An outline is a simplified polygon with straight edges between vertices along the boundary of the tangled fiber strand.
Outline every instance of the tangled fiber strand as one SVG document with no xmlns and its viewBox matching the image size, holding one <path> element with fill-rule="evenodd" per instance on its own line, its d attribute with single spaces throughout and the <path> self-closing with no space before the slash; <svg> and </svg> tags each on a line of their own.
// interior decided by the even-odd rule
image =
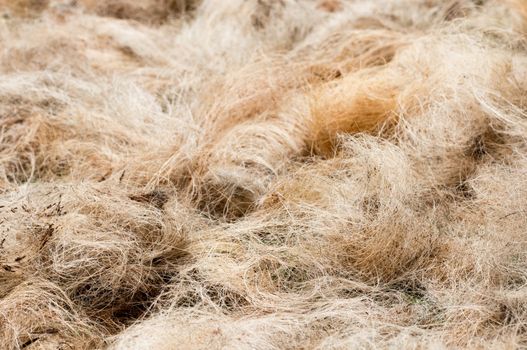
<svg viewBox="0 0 527 350">
<path fill-rule="evenodd" d="M 202 349 L 497 348 L 507 349 L 527 347 L 527 102 L 527 7 L 522 0 L 436 0 L 367 1 L 328 0 L 130 1 L 0 0 L 0 281 L 0 349 Z"/>
</svg>

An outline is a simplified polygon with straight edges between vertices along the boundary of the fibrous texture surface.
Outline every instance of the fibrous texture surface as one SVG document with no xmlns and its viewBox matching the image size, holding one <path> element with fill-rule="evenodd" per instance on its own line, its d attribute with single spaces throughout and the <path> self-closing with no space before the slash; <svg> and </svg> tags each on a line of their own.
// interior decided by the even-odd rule
<svg viewBox="0 0 527 350">
<path fill-rule="evenodd" d="M 0 349 L 409 349 L 510 349 L 527 347 L 527 3 L 523 0 L 76 0 L 0 0 Z"/>
</svg>

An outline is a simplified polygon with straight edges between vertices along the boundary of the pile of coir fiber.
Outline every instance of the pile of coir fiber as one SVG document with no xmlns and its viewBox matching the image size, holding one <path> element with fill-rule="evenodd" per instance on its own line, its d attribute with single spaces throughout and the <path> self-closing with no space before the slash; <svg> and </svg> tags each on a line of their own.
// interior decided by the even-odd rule
<svg viewBox="0 0 527 350">
<path fill-rule="evenodd" d="M 527 1 L 521 0 L 81 0 L 0 0 L 0 349 L 416 349 L 435 348 L 510 349 L 527 347 Z"/>
</svg>

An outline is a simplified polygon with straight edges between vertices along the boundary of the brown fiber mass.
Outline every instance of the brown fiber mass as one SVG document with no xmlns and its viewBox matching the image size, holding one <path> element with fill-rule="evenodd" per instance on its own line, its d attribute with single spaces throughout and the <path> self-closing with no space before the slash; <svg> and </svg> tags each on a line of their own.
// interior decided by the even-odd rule
<svg viewBox="0 0 527 350">
<path fill-rule="evenodd" d="M 426 349 L 430 348 L 511 349 L 527 347 L 527 2 L 523 0 L 76 0 L 0 0 L 0 349 L 117 349 Z"/>
</svg>

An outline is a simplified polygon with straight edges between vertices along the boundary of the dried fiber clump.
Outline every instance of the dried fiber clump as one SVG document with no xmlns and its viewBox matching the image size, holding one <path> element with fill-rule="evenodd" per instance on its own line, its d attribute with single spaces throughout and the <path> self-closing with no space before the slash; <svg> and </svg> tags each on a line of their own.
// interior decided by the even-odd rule
<svg viewBox="0 0 527 350">
<path fill-rule="evenodd" d="M 214 0 L 0 1 L 0 349 L 314 349 L 434 348 L 509 349 L 527 347 L 527 4 L 520 0 L 374 0 Z"/>
</svg>

